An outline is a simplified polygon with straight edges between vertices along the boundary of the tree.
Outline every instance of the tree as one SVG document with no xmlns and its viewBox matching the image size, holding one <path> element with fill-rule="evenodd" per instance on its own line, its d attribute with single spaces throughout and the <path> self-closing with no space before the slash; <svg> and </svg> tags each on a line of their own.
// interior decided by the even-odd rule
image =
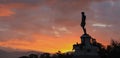
<svg viewBox="0 0 120 58">
<path fill-rule="evenodd" d="M 51 58 L 49 53 L 44 53 L 40 55 L 40 58 Z"/>
<path fill-rule="evenodd" d="M 27 56 L 20 56 L 22 57 L 18 57 L 21 58 L 30 58 Z"/>
<path fill-rule="evenodd" d="M 108 46 L 107 47 L 108 54 L 108 58 L 120 58 L 120 43 L 116 41 L 112 40 L 110 45 Z"/>
<path fill-rule="evenodd" d="M 34 54 L 30 54 L 29 57 L 30 58 L 38 58 L 38 55 Z"/>
</svg>

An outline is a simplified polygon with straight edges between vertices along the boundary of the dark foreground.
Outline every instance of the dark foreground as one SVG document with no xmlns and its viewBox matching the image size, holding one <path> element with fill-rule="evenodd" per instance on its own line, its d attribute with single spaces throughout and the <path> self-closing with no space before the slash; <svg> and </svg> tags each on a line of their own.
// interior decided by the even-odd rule
<svg viewBox="0 0 120 58">
<path fill-rule="evenodd" d="M 112 40 L 110 45 L 109 45 L 106 47 L 105 47 L 101 44 L 99 43 L 98 45 L 99 49 L 100 49 L 98 53 L 99 53 L 99 57 L 98 58 L 120 58 L 120 43 L 116 41 L 114 41 Z M 53 54 L 48 53 L 44 53 L 39 55 L 35 54 L 31 54 L 27 56 L 22 56 L 18 58 L 96 58 L 98 57 L 92 56 L 74 56 L 73 54 L 74 52 L 61 53 L 59 50 L 57 53 Z"/>
</svg>

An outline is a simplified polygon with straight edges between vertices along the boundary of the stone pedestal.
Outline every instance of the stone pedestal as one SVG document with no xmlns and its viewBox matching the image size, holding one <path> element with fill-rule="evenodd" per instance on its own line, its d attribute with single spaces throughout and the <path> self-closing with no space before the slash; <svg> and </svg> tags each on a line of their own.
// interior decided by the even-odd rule
<svg viewBox="0 0 120 58">
<path fill-rule="evenodd" d="M 74 53 L 73 52 L 74 57 L 72 58 L 76 57 L 75 58 L 79 57 L 82 58 L 87 58 L 89 55 L 89 58 L 99 58 L 98 49 L 98 47 L 92 45 L 91 40 L 91 36 L 87 34 L 83 34 L 81 37 L 81 43 L 79 44 L 75 44 L 73 45 Z"/>
</svg>

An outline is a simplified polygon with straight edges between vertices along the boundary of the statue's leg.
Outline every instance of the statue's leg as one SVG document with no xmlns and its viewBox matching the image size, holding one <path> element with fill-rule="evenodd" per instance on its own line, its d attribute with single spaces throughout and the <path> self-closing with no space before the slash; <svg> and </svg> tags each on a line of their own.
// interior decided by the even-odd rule
<svg viewBox="0 0 120 58">
<path fill-rule="evenodd" d="M 87 34 L 86 29 L 85 27 L 85 34 Z"/>
<path fill-rule="evenodd" d="M 88 34 L 86 32 L 86 28 L 83 28 L 84 32 L 84 34 Z"/>
</svg>

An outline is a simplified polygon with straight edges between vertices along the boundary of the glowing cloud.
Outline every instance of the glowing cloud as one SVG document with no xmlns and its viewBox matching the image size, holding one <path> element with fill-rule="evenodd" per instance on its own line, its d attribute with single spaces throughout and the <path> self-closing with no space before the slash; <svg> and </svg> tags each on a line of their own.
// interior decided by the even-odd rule
<svg viewBox="0 0 120 58">
<path fill-rule="evenodd" d="M 97 24 L 92 24 L 92 26 L 97 27 L 111 27 L 112 25 L 103 24 L 99 23 L 95 23 Z"/>
</svg>

